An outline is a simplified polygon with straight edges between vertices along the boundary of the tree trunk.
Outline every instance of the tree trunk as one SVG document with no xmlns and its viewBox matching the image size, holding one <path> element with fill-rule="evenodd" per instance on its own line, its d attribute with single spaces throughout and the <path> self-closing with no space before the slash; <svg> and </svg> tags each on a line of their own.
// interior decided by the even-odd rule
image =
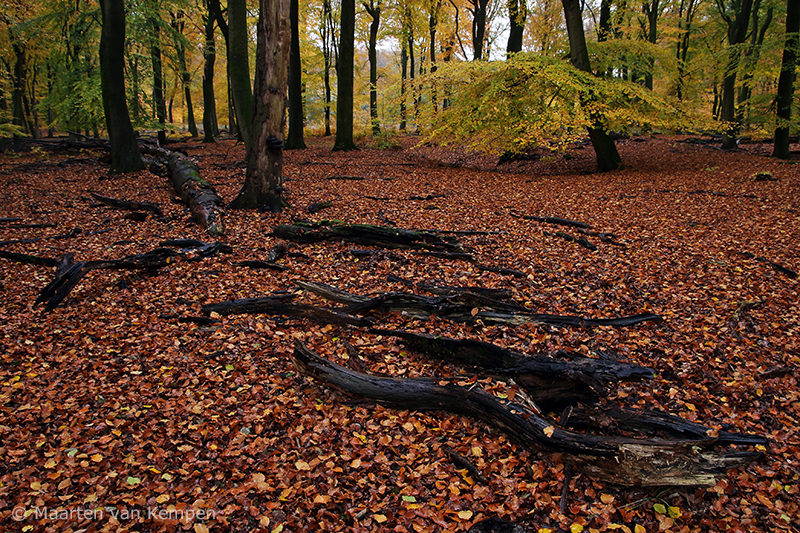
<svg viewBox="0 0 800 533">
<path fill-rule="evenodd" d="M 202 178 L 196 165 L 186 157 L 174 152 L 169 154 L 167 166 L 174 188 L 191 211 L 193 219 L 210 235 L 217 236 L 224 234 L 224 228 L 220 214 L 223 208 L 223 202 L 216 192 L 213 186 Z"/>
<path fill-rule="evenodd" d="M 332 15 L 331 0 L 322 0 L 323 14 L 323 18 L 321 32 L 323 51 L 324 70 L 323 77 L 325 96 L 325 114 L 324 118 L 325 132 L 326 137 L 331 135 L 331 108 L 332 96 L 330 74 L 332 65 L 338 64 L 338 53 L 335 48 Z M 335 61 L 331 60 L 333 56 L 337 59 Z"/>
<path fill-rule="evenodd" d="M 486 28 L 486 20 L 487 16 L 488 0 L 472 0 L 473 9 L 471 10 L 473 15 L 472 30 L 473 56 L 473 61 L 484 59 L 484 44 Z"/>
<path fill-rule="evenodd" d="M 570 56 L 573 66 L 582 71 L 592 73 L 588 50 L 586 45 L 580 0 L 562 0 L 568 32 L 570 47 Z M 618 169 L 621 163 L 621 158 L 613 140 L 605 129 L 602 118 L 589 113 L 594 126 L 587 129 L 596 154 L 598 166 L 598 171 L 603 172 Z M 581 97 L 585 104 L 592 101 L 594 95 L 588 94 Z"/>
<path fill-rule="evenodd" d="M 173 15 L 173 28 L 180 35 L 176 37 L 175 43 L 181 80 L 183 86 L 185 102 L 187 107 L 187 115 L 188 129 L 192 137 L 197 137 L 198 133 L 193 108 L 190 88 L 191 76 L 187 68 L 186 55 L 186 51 L 185 46 L 180 38 L 183 34 L 185 27 L 185 13 L 179 12 Z"/>
<path fill-rule="evenodd" d="M 408 54 L 405 39 L 401 39 L 401 75 L 400 98 L 400 122 L 399 127 L 400 131 L 405 132 L 406 130 L 406 126 L 407 110 L 406 101 L 408 70 Z"/>
<path fill-rule="evenodd" d="M 699 5 L 699 0 L 682 0 L 680 5 L 678 14 L 679 22 L 679 35 L 676 52 L 677 66 L 676 93 L 678 100 L 682 100 L 684 96 L 684 87 L 687 69 L 689 44 L 693 19 Z"/>
<path fill-rule="evenodd" d="M 25 133 L 29 133 L 28 122 L 26 118 L 24 101 L 27 70 L 25 48 L 23 44 L 16 42 L 11 45 L 15 54 L 14 74 L 12 79 L 13 83 L 12 99 L 13 109 L 13 123 L 21 128 Z"/>
<path fill-rule="evenodd" d="M 125 13 L 124 0 L 101 0 L 102 28 L 100 46 L 100 59 L 102 94 L 106 125 L 111 147 L 111 173 L 135 172 L 144 168 L 137 141 L 128 112 L 124 73 Z"/>
<path fill-rule="evenodd" d="M 800 0 L 788 0 L 787 8 L 785 45 L 783 54 L 781 71 L 779 76 L 776 100 L 777 114 L 777 124 L 775 135 L 773 156 L 782 159 L 789 159 L 790 155 L 789 129 L 789 122 L 791 118 L 791 110 L 794 91 L 795 72 L 799 44 L 798 31 L 800 31 Z"/>
<path fill-rule="evenodd" d="M 253 93 L 251 89 L 248 50 L 248 44 L 247 9 L 246 0 L 228 0 L 228 63 L 230 90 L 232 97 L 236 120 L 239 129 L 239 133 L 248 148 L 250 144 L 250 126 L 253 114 Z"/>
<path fill-rule="evenodd" d="M 648 22 L 647 41 L 650 43 L 655 45 L 657 42 L 657 26 L 659 10 L 659 0 L 650 0 L 650 2 L 645 2 L 642 4 L 645 16 Z M 645 74 L 644 79 L 644 86 L 651 90 L 653 89 L 653 82 L 654 58 L 650 57 L 648 60 L 648 70 Z"/>
<path fill-rule="evenodd" d="M 290 50 L 289 0 L 260 0 L 260 11 L 258 20 L 255 89 L 255 110 L 250 131 L 251 142 L 247 147 L 247 166 L 245 183 L 238 196 L 231 204 L 230 208 L 258 208 L 276 213 L 281 211 L 286 204 L 282 194 L 282 179 L 283 147 Z"/>
<path fill-rule="evenodd" d="M 215 19 L 210 13 L 205 20 L 205 38 L 203 88 L 203 103 L 204 107 L 203 116 L 204 137 L 203 142 L 211 143 L 215 142 L 214 137 L 217 132 L 216 107 L 213 82 L 214 74 L 214 67 L 216 56 L 214 28 Z"/>
<path fill-rule="evenodd" d="M 522 51 L 523 37 L 528 12 L 526 0 L 507 0 L 507 5 L 509 13 L 510 25 L 509 35 L 507 45 L 507 56 Z"/>
<path fill-rule="evenodd" d="M 334 150 L 352 150 L 356 148 L 353 137 L 354 79 L 354 43 L 355 21 L 355 0 L 341 0 L 341 22 L 339 56 L 337 67 L 337 102 L 336 121 L 337 127 Z"/>
<path fill-rule="evenodd" d="M 766 32 L 772 22 L 774 11 L 774 6 L 768 6 L 766 14 L 764 18 L 763 24 L 760 24 L 760 8 L 761 0 L 756 0 L 752 13 L 752 24 L 750 34 L 750 43 L 744 53 L 745 66 L 740 85 L 738 97 L 737 121 L 744 125 L 749 120 L 750 112 L 750 100 L 752 92 L 754 73 L 760 57 L 760 53 L 764 40 Z"/>
<path fill-rule="evenodd" d="M 150 22 L 152 27 L 151 42 L 151 59 L 153 71 L 153 92 L 154 106 L 158 122 L 161 127 L 158 131 L 158 141 L 160 145 L 166 144 L 166 132 L 164 128 L 166 120 L 166 108 L 164 94 L 164 82 L 163 78 L 159 20 L 153 17 Z"/>
<path fill-rule="evenodd" d="M 727 11 L 721 8 L 724 4 L 718 3 L 720 14 L 727 24 L 728 28 L 728 40 L 729 50 L 725 76 L 723 81 L 722 94 L 721 117 L 724 129 L 722 149 L 732 149 L 736 147 L 741 124 L 737 122 L 736 111 L 736 78 L 741 53 L 737 46 L 745 41 L 754 0 L 741 0 L 740 4 L 734 4 L 733 10 Z"/>
<path fill-rule="evenodd" d="M 286 144 L 286 149 L 305 149 L 306 145 L 304 141 L 304 114 L 302 66 L 301 58 L 299 32 L 299 0 L 290 0 L 291 43 L 290 48 L 289 81 L 289 117 L 288 134 Z"/>
<path fill-rule="evenodd" d="M 378 118 L 377 93 L 377 38 L 380 22 L 380 3 L 375 4 L 374 0 L 370 0 L 369 4 L 365 2 L 363 4 L 367 12 L 372 19 L 370 26 L 368 58 L 370 65 L 370 113 L 372 132 L 373 136 L 380 135 L 380 128 Z"/>
<path fill-rule="evenodd" d="M 429 19 L 429 35 L 430 39 L 429 43 L 430 73 L 433 74 L 437 71 L 436 62 L 436 34 L 438 26 L 438 22 L 441 5 L 441 0 L 429 0 L 430 4 Z M 431 83 L 431 102 L 434 114 L 438 112 L 436 81 L 432 78 Z"/>
</svg>

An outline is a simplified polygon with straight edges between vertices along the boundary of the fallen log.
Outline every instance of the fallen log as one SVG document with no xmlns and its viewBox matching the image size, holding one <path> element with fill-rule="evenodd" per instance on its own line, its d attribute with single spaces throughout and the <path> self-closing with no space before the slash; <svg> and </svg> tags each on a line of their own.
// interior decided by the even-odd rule
<svg viewBox="0 0 800 533">
<path fill-rule="evenodd" d="M 523 272 L 517 270 L 500 267 L 491 266 L 480 264 L 476 264 L 476 268 L 478 268 L 478 270 L 491 272 L 498 273 L 502 275 L 510 275 L 517 278 L 527 278 L 527 275 Z"/>
<path fill-rule="evenodd" d="M 537 216 L 523 215 L 522 219 L 530 220 L 557 225 L 562 225 L 585 229 L 590 229 L 593 227 L 587 223 L 556 217 L 545 217 Z"/>
<path fill-rule="evenodd" d="M 513 292 L 508 289 L 496 289 L 472 286 L 468 287 L 460 287 L 439 285 L 420 282 L 416 282 L 393 275 L 389 275 L 387 279 L 391 282 L 401 283 L 419 290 L 439 295 L 449 295 L 465 293 L 465 292 L 477 294 L 490 298 L 497 299 L 508 299 L 513 296 Z"/>
<path fill-rule="evenodd" d="M 587 249 L 591 251 L 597 251 L 597 246 L 593 244 L 584 237 L 575 237 L 566 233 L 558 231 L 560 232 L 542 232 L 548 236 L 555 236 L 561 238 L 570 242 L 574 242 Z"/>
<path fill-rule="evenodd" d="M 224 228 L 222 220 L 222 213 L 224 209 L 224 203 L 211 184 L 201 178 L 198 167 L 188 158 L 180 154 L 168 152 L 167 168 L 174 187 L 184 203 L 189 207 L 193 218 L 210 235 L 215 237 L 224 234 Z"/>
<path fill-rule="evenodd" d="M 717 451 L 710 448 L 717 442 L 711 438 L 671 441 L 656 439 L 635 439 L 578 433 L 558 427 L 555 423 L 520 405 L 494 396 L 477 387 L 459 385 L 456 378 L 401 378 L 380 377 L 350 370 L 324 359 L 297 340 L 294 350 L 295 365 L 299 372 L 311 376 L 345 392 L 394 408 L 416 410 L 443 410 L 481 420 L 504 431 L 525 446 L 540 447 L 567 454 L 565 461 L 575 464 L 598 479 L 628 486 L 711 486 L 730 469 L 744 465 L 761 454 L 734 450 Z"/>
<path fill-rule="evenodd" d="M 739 252 L 739 254 L 749 259 L 754 259 L 757 261 L 770 265 L 773 269 L 786 275 L 790 278 L 793 279 L 797 278 L 798 274 L 794 271 L 778 263 L 772 261 L 760 256 L 755 256 L 754 254 L 747 252 Z"/>
<path fill-rule="evenodd" d="M 557 352 L 555 357 L 543 355 L 524 355 L 493 344 L 470 339 L 456 339 L 413 332 L 373 329 L 369 333 L 398 337 L 410 349 L 451 362 L 478 367 L 480 371 L 493 375 L 510 378 L 520 385 L 535 402 L 545 408 L 559 408 L 579 402 L 593 402 L 602 396 L 606 396 L 611 385 L 623 381 L 636 381 L 654 379 L 654 369 L 615 361 L 591 358 L 575 353 Z"/>
<path fill-rule="evenodd" d="M 463 245 L 454 237 L 446 237 L 436 233 L 402 229 L 393 227 L 362 224 L 346 225 L 331 221 L 323 221 L 316 223 L 298 223 L 291 225 L 278 225 L 273 229 L 272 236 L 294 241 L 309 243 L 331 240 L 345 241 L 363 245 L 394 249 L 411 249 L 456 252 L 464 252 Z"/>
<path fill-rule="evenodd" d="M 52 258 L 43 257 L 26 254 L 11 252 L 0 250 L 0 258 L 6 259 L 14 262 L 32 264 L 53 267 L 57 265 L 57 260 Z"/>
<path fill-rule="evenodd" d="M 324 201 L 314 202 L 307 207 L 307 211 L 312 214 L 315 214 L 324 209 L 328 208 L 332 206 L 332 201 L 328 200 Z"/>
<path fill-rule="evenodd" d="M 140 211 L 149 212 L 159 217 L 163 217 L 163 213 L 159 205 L 151 202 L 141 202 L 122 199 L 118 199 L 101 195 L 90 191 L 90 195 L 93 199 L 101 204 L 118 209 L 132 211 Z"/>
<path fill-rule="evenodd" d="M 354 316 L 335 310 L 327 309 L 307 304 L 290 303 L 294 296 L 290 294 L 279 294 L 269 296 L 234 300 L 204 305 L 201 309 L 202 314 L 209 315 L 215 313 L 220 315 L 243 314 L 260 314 L 294 316 L 306 318 L 319 323 L 361 326 L 371 326 L 373 321 L 363 318 Z"/>
</svg>

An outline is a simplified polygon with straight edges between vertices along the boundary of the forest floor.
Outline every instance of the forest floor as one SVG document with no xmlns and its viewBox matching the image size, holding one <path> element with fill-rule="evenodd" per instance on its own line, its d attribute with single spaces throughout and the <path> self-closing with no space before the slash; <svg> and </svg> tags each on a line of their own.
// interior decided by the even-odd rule
<svg viewBox="0 0 800 533">
<path fill-rule="evenodd" d="M 293 207 L 279 215 L 229 211 L 224 219 L 232 252 L 197 261 L 176 260 L 155 274 L 124 270 L 92 271 L 52 313 L 32 303 L 53 277 L 53 268 L 0 260 L 0 531 L 24 531 L 463 531 L 487 516 L 516 521 L 528 531 L 797 531 L 800 514 L 800 281 L 745 253 L 800 270 L 800 164 L 769 159 L 770 145 L 749 145 L 729 153 L 678 138 L 649 137 L 619 141 L 625 169 L 596 175 L 591 146 L 572 147 L 568 156 L 545 153 L 542 159 L 498 164 L 498 158 L 414 145 L 414 139 L 404 139 L 402 149 L 331 152 L 332 139 L 309 139 L 310 149 L 285 153 L 286 196 Z M 178 320 L 200 315 L 200 305 L 288 291 L 301 301 L 325 306 L 329 303 L 297 289 L 294 280 L 321 281 L 360 295 L 410 289 L 386 279 L 390 275 L 445 285 L 513 289 L 514 301 L 537 312 L 600 318 L 650 312 L 662 315 L 665 321 L 626 328 L 565 328 L 451 323 L 434 316 L 424 320 L 388 313 L 371 314 L 378 327 L 484 340 L 527 354 L 550 354 L 566 348 L 589 355 L 610 349 L 624 360 L 655 368 L 654 381 L 620 384 L 605 400 L 638 409 L 658 409 L 717 428 L 767 436 L 761 456 L 744 468 L 732 470 L 711 488 L 624 487 L 601 482 L 575 470 L 562 499 L 565 471 L 562 454 L 522 446 L 486 424 L 443 412 L 400 411 L 358 401 L 294 370 L 293 342 L 300 339 L 320 355 L 343 364 L 356 350 L 366 371 L 397 376 L 472 376 L 470 369 L 431 359 L 360 327 L 315 324 L 300 318 L 260 315 L 227 316 L 204 326 Z M 167 178 L 144 172 L 109 178 L 99 150 L 60 153 L 40 146 L 32 151 L 0 153 L 0 249 L 55 259 L 71 251 L 77 260 L 113 259 L 154 249 L 165 239 L 192 238 L 212 242 L 189 218 Z M 291 244 L 281 272 L 236 266 L 242 260 L 263 259 L 273 244 L 272 227 L 298 219 L 396 225 L 401 228 L 491 232 L 458 237 L 482 263 L 523 271 L 524 279 L 480 270 L 471 262 L 417 255 L 403 249 L 356 258 L 349 243 Z M 243 147 L 229 140 L 210 145 L 194 141 L 169 146 L 186 150 L 224 199 L 232 200 L 243 182 Z M 615 233 L 624 248 L 589 238 L 599 249 L 592 251 L 547 233 L 573 230 L 526 219 L 525 215 L 561 217 L 590 223 L 596 231 Z M 95 204 L 89 193 L 161 204 L 165 218 L 125 219 L 126 212 Z M 451 447 L 481 470 L 487 482 L 479 482 L 451 462 L 445 447 Z M 326 199 L 332 206 L 312 216 L 305 207 Z M 776 181 L 755 181 L 757 173 L 768 173 Z"/>
</svg>

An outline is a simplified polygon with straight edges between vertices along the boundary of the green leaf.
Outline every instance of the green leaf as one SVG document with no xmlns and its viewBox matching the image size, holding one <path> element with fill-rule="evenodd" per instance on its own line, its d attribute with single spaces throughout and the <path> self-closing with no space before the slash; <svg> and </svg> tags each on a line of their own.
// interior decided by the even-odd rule
<svg viewBox="0 0 800 533">
<path fill-rule="evenodd" d="M 141 483 L 141 479 L 136 477 L 128 476 L 126 480 L 127 484 L 132 486 L 137 485 Z"/>
<path fill-rule="evenodd" d="M 77 448 L 69 448 L 67 451 L 67 456 L 69 457 L 73 457 L 77 454 L 78 450 Z"/>
<path fill-rule="evenodd" d="M 230 364 L 227 364 L 225 368 L 226 371 L 230 371 L 234 370 L 234 366 Z"/>
<path fill-rule="evenodd" d="M 660 503 L 656 503 L 653 507 L 656 513 L 667 515 L 667 510 L 665 506 L 664 505 Z"/>
<path fill-rule="evenodd" d="M 416 498 L 413 496 L 407 495 L 403 495 L 402 498 L 403 501 L 407 502 L 412 503 L 416 502 Z"/>
</svg>

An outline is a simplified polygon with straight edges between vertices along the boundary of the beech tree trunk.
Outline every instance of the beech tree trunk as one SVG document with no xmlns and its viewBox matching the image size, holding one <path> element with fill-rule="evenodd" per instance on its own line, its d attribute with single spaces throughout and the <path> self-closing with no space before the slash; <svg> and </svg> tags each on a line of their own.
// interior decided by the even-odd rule
<svg viewBox="0 0 800 533">
<path fill-rule="evenodd" d="M 486 26 L 487 11 L 489 0 L 472 0 L 472 7 L 471 11 L 473 16 L 472 27 L 473 61 L 484 59 L 484 45 Z"/>
<path fill-rule="evenodd" d="M 800 31 L 800 0 L 788 0 L 787 6 L 785 47 L 783 54 L 781 72 L 779 77 L 776 101 L 778 123 L 775 131 L 775 135 L 773 156 L 782 159 L 789 159 L 790 155 L 789 128 L 789 122 L 791 118 L 791 110 L 794 91 L 795 72 L 799 44 L 798 31 Z"/>
<path fill-rule="evenodd" d="M 356 148 L 353 137 L 354 77 L 354 43 L 355 21 L 355 0 L 341 0 L 341 21 L 339 55 L 337 66 L 337 100 L 336 121 L 337 127 L 334 150 L 352 150 Z"/>
<path fill-rule="evenodd" d="M 288 134 L 286 142 L 286 149 L 305 149 L 306 145 L 304 141 L 304 110 L 302 69 L 299 33 L 299 0 L 290 0 L 290 13 L 291 35 L 289 71 L 289 117 Z"/>
<path fill-rule="evenodd" d="M 370 65 L 370 110 L 371 124 L 373 136 L 380 135 L 380 128 L 378 119 L 377 96 L 377 38 L 380 22 L 380 14 L 381 12 L 380 3 L 375 3 L 374 0 L 370 0 L 370 3 L 363 2 L 365 9 L 372 19 L 370 26 L 368 58 Z"/>
<path fill-rule="evenodd" d="M 180 37 L 176 37 L 175 44 L 180 71 L 181 81 L 183 86 L 185 102 L 187 107 L 187 118 L 189 134 L 193 137 L 197 137 L 198 133 L 194 113 L 190 89 L 191 77 L 187 67 L 186 54 L 186 49 Z M 173 28 L 181 37 L 185 28 L 185 13 L 179 12 L 173 15 Z"/>
<path fill-rule="evenodd" d="M 509 13 L 510 27 L 507 45 L 507 53 L 508 55 L 522 51 L 523 39 L 523 35 L 528 12 L 526 0 L 507 0 L 507 5 Z"/>
<path fill-rule="evenodd" d="M 230 90 L 232 97 L 236 121 L 241 137 L 248 148 L 250 144 L 250 126 L 253 114 L 253 93 L 251 89 L 248 50 L 248 44 L 247 9 L 246 0 L 228 0 L 228 63 Z"/>
<path fill-rule="evenodd" d="M 100 62 L 103 103 L 112 156 L 111 173 L 122 173 L 138 171 L 144 168 L 137 141 L 129 116 L 126 97 L 124 71 L 125 13 L 123 0 L 100 0 L 103 21 L 100 45 Z"/>
<path fill-rule="evenodd" d="M 255 111 L 249 133 L 251 141 L 247 147 L 247 166 L 245 183 L 238 196 L 231 204 L 231 208 L 260 209 L 277 213 L 286 205 L 282 193 L 282 170 L 284 142 L 286 102 L 288 83 L 290 44 L 289 0 L 260 0 L 260 12 L 258 22 L 258 32 L 255 85 Z"/>
<path fill-rule="evenodd" d="M 566 20 L 570 46 L 570 56 L 573 66 L 582 71 L 592 73 L 584 32 L 581 5 L 580 0 L 562 0 Z M 619 167 L 622 161 L 614 141 L 606 130 L 601 117 L 589 114 L 595 126 L 588 128 L 589 135 L 596 153 L 598 168 L 600 172 L 615 170 Z M 594 95 L 588 94 L 583 96 L 584 103 L 593 101 Z"/>
<path fill-rule="evenodd" d="M 721 118 L 724 126 L 722 149 L 732 149 L 737 146 L 737 139 L 741 125 L 737 120 L 736 113 L 736 84 L 737 72 L 741 53 L 737 46 L 744 43 L 746 37 L 754 0 L 738 0 L 732 4 L 732 9 L 726 10 L 722 8 L 723 4 L 718 2 L 718 7 L 720 14 L 727 24 L 728 28 L 728 58 L 722 91 Z"/>
<path fill-rule="evenodd" d="M 160 21 L 155 17 L 150 20 L 151 28 L 151 59 L 153 71 L 153 98 L 156 115 L 158 122 L 161 127 L 158 131 L 158 141 L 160 145 L 166 144 L 166 132 L 164 128 L 167 114 L 164 93 L 164 85 L 162 63 L 162 57 L 160 43 Z"/>
<path fill-rule="evenodd" d="M 203 116 L 204 137 L 203 142 L 215 142 L 214 137 L 218 133 L 217 128 L 216 107 L 213 82 L 216 54 L 214 28 L 215 21 L 213 16 L 209 13 L 205 21 L 205 41 L 204 60 L 203 91 L 203 103 L 204 107 Z"/>
</svg>

